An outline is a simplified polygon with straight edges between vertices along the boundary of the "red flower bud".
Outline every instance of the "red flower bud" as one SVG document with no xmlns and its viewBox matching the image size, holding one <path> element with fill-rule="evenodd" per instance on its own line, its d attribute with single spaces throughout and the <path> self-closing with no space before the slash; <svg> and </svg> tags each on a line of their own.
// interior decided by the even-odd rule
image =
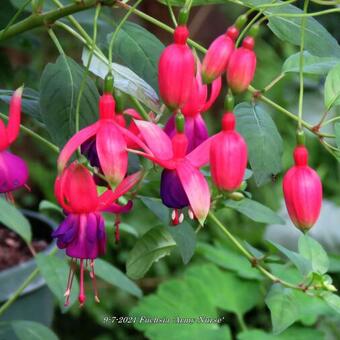
<svg viewBox="0 0 340 340">
<path fill-rule="evenodd" d="M 186 43 L 189 33 L 186 26 L 178 26 L 175 31 L 174 36 L 174 43 L 168 46 L 163 52 L 160 58 L 158 69 L 159 78 L 158 79 L 160 95 L 166 105 L 172 109 L 176 109 L 182 107 L 188 99 L 190 94 L 191 89 L 195 75 L 195 60 L 191 50 Z"/>
<path fill-rule="evenodd" d="M 222 121 L 223 130 L 212 139 L 210 150 L 210 155 L 211 173 L 213 181 L 218 188 L 227 191 L 233 191 L 240 187 L 245 173 L 247 162 L 247 146 L 244 139 L 235 129 L 236 124 L 234 115 L 231 111 L 224 114 Z"/>
<path fill-rule="evenodd" d="M 205 83 L 209 83 L 217 78 L 222 75 L 222 73 L 226 71 L 227 65 L 231 55 L 234 50 L 235 46 L 234 41 L 238 36 L 238 32 L 237 27 L 231 26 L 225 34 L 221 35 L 214 40 L 210 46 L 204 58 L 202 66 L 202 76 Z"/>
<path fill-rule="evenodd" d="M 256 68 L 256 55 L 253 50 L 254 46 L 254 39 L 248 36 L 244 40 L 242 46 L 234 51 L 231 56 L 228 64 L 227 73 L 227 81 L 229 86 L 234 92 L 239 93 L 245 91 L 253 80 Z"/>
<path fill-rule="evenodd" d="M 308 166 L 308 152 L 306 148 L 300 145 L 295 148 L 294 153 L 295 166 L 288 170 L 283 179 L 283 189 L 286 206 L 291 219 L 297 228 L 304 230 L 310 229 L 315 223 L 319 217 L 322 201 L 322 184 L 317 172 Z"/>
</svg>

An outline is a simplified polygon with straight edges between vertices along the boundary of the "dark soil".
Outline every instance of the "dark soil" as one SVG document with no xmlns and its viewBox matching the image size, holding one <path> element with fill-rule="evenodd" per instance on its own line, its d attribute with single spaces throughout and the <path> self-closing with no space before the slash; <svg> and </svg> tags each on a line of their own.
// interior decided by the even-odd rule
<svg viewBox="0 0 340 340">
<path fill-rule="evenodd" d="M 20 263 L 27 261 L 33 257 L 33 256 L 27 245 L 17 234 L 10 230 L 0 225 L 0 271 L 14 266 Z M 47 240 L 32 240 L 32 247 L 36 253 L 40 252 L 47 248 L 48 244 Z"/>
</svg>

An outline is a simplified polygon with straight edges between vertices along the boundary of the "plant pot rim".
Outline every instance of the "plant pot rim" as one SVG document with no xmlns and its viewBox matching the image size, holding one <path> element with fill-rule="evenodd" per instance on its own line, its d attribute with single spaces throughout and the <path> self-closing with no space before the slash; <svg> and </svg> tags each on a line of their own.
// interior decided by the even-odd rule
<svg viewBox="0 0 340 340">
<path fill-rule="evenodd" d="M 19 272 L 30 268 L 30 273 L 36 268 L 35 259 L 31 258 L 30 260 L 23 262 L 9 268 L 0 271 L 0 282 L 10 276 L 15 275 Z M 24 209 L 19 209 L 25 216 L 30 218 L 39 220 L 52 230 L 54 230 L 58 226 L 56 222 L 44 215 L 38 212 L 30 210 Z M 45 280 L 39 275 L 32 283 L 25 288 L 21 295 L 24 295 L 38 289 L 45 284 Z M 40 252 L 40 254 L 47 255 L 52 251 L 56 244 L 56 240 L 52 240 L 44 250 Z M 0 303 L 1 303 L 7 300 L 17 288 L 13 289 L 12 293 L 5 295 L 0 295 Z M 19 287 L 22 283 L 20 281 Z"/>
</svg>

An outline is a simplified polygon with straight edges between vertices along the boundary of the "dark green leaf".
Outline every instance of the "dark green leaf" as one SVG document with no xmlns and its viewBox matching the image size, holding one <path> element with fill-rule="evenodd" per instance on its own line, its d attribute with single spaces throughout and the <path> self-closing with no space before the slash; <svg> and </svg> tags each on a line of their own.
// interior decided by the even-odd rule
<svg viewBox="0 0 340 340">
<path fill-rule="evenodd" d="M 31 116 L 41 122 L 41 118 L 39 102 L 39 93 L 31 88 L 27 88 L 25 87 L 23 92 L 22 99 L 22 112 L 23 112 Z M 5 103 L 9 104 L 12 95 L 14 91 L 6 90 L 0 90 L 0 100 L 4 101 Z"/>
<path fill-rule="evenodd" d="M 253 105 L 244 102 L 239 104 L 235 108 L 235 112 L 237 120 L 237 128 L 246 140 L 248 146 L 249 160 L 251 166 L 254 173 L 255 180 L 258 186 L 262 185 L 269 181 L 270 181 L 272 175 L 278 174 L 281 170 L 281 159 L 283 151 L 282 139 L 272 119 L 262 106 L 258 105 Z"/>
<path fill-rule="evenodd" d="M 36 257 L 36 262 L 41 274 L 44 278 L 48 286 L 52 292 L 58 300 L 60 308 L 64 309 L 65 298 L 64 294 L 66 290 L 67 280 L 69 273 L 70 268 L 65 261 L 55 256 L 47 256 L 39 253 Z M 79 290 L 77 279 L 75 274 L 73 282 L 70 299 L 69 309 L 77 299 Z M 74 269 L 77 270 L 77 265 Z"/>
<path fill-rule="evenodd" d="M 328 256 L 326 252 L 323 248 L 317 241 L 306 235 L 300 235 L 298 246 L 300 254 L 310 261 L 312 266 L 312 270 L 317 273 L 322 274 L 326 273 L 329 267 L 329 261 Z"/>
<path fill-rule="evenodd" d="M 312 74 L 323 75 L 328 73 L 334 66 L 340 62 L 340 58 L 330 57 L 320 57 L 312 55 L 308 52 L 304 50 L 304 73 L 308 74 Z M 292 72 L 298 73 L 300 68 L 299 66 L 300 60 L 300 53 L 295 53 L 297 54 L 292 55 L 287 59 L 285 61 L 281 70 L 285 73 Z"/>
<path fill-rule="evenodd" d="M 32 235 L 30 223 L 22 213 L 14 206 L 6 201 L 6 200 L 0 197 L 0 222 L 23 238 L 27 243 L 31 242 Z"/>
<path fill-rule="evenodd" d="M 153 263 L 153 262 L 157 261 L 163 257 L 170 254 L 171 250 L 177 245 L 171 236 L 164 227 L 154 227 L 146 233 L 138 240 L 133 248 L 130 252 L 126 265 L 127 275 L 133 279 L 137 279 L 142 278 L 149 269 Z"/>
<path fill-rule="evenodd" d="M 251 200 L 245 197 L 243 200 L 237 201 L 229 199 L 224 201 L 224 205 L 241 213 L 253 220 L 257 222 L 269 224 L 285 224 L 284 220 L 269 208 L 265 206 L 258 202 Z"/>
<path fill-rule="evenodd" d="M 140 288 L 123 273 L 118 269 L 113 266 L 109 263 L 101 259 L 97 259 L 95 262 L 95 271 L 96 275 L 105 281 L 137 297 L 141 297 L 143 294 Z"/>
<path fill-rule="evenodd" d="M 10 340 L 10 339 L 23 340 L 58 340 L 58 338 L 50 329 L 43 325 L 39 323 L 30 321 L 20 320 L 14 320 L 16 321 L 0 322 L 0 338 Z"/>
<path fill-rule="evenodd" d="M 126 67 L 116 63 L 112 63 L 112 70 L 114 78 L 114 86 L 123 92 L 135 97 L 149 108 L 155 112 L 159 112 L 160 108 L 159 100 L 157 94 L 153 88 L 141 78 L 131 70 Z M 90 67 L 90 71 L 94 74 L 103 79 L 105 78 L 108 72 L 108 60 L 104 57 L 98 57 L 94 54 Z M 88 61 L 89 54 L 87 49 L 83 50 L 82 60 L 84 65 L 87 65 Z"/>
<path fill-rule="evenodd" d="M 40 81 L 40 105 L 42 118 L 54 142 L 62 147 L 70 137 L 75 133 L 76 111 L 77 100 L 84 72 L 83 68 L 70 58 L 61 55 L 57 60 L 55 64 L 48 64 L 45 68 Z M 99 93 L 94 83 L 91 78 L 87 77 L 86 85 L 83 92 L 80 107 L 80 126 L 81 128 L 89 125 L 97 120 Z"/>
<path fill-rule="evenodd" d="M 340 105 L 340 63 L 331 69 L 326 78 L 325 85 L 324 95 L 324 99 L 325 105 L 328 111 L 331 107 L 338 105 Z"/>
<path fill-rule="evenodd" d="M 293 264 L 297 267 L 299 271 L 302 275 L 307 276 L 312 270 L 312 264 L 310 261 L 300 254 L 290 250 L 279 244 L 272 241 L 269 242 L 274 245 L 277 249 L 291 260 Z"/>
<path fill-rule="evenodd" d="M 293 290 L 289 288 L 286 288 L 280 284 L 273 284 L 265 300 L 265 302 L 269 309 L 270 309 L 273 328 L 273 332 L 277 334 L 283 331 L 299 319 L 299 312 L 298 308 L 294 299 Z"/>
<path fill-rule="evenodd" d="M 155 89 L 158 89 L 157 72 L 159 58 L 164 46 L 154 35 L 136 23 L 126 21 L 116 37 L 113 46 L 113 55 L 116 61 L 128 67 L 148 83 Z M 111 39 L 112 33 L 107 38 L 108 46 Z"/>
</svg>

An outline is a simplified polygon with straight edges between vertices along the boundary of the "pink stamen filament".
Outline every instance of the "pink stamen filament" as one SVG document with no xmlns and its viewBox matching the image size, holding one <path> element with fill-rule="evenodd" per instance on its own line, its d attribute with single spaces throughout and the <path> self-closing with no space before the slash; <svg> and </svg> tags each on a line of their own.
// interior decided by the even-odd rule
<svg viewBox="0 0 340 340">
<path fill-rule="evenodd" d="M 84 290 L 84 268 L 83 259 L 80 259 L 80 291 L 78 299 L 81 307 L 84 305 L 86 298 Z"/>
<path fill-rule="evenodd" d="M 64 305 L 66 307 L 69 305 L 70 301 L 70 297 L 71 291 L 74 275 L 75 270 L 74 265 L 76 261 L 75 259 L 71 259 L 70 267 L 69 272 L 67 283 L 67 287 L 64 296 L 66 297 Z"/>
<path fill-rule="evenodd" d="M 91 277 L 94 293 L 95 300 L 98 304 L 100 301 L 99 299 L 97 287 L 95 274 L 94 267 L 94 261 L 92 258 L 90 261 L 90 266 L 91 268 L 89 272 L 90 274 L 90 279 Z"/>
</svg>

